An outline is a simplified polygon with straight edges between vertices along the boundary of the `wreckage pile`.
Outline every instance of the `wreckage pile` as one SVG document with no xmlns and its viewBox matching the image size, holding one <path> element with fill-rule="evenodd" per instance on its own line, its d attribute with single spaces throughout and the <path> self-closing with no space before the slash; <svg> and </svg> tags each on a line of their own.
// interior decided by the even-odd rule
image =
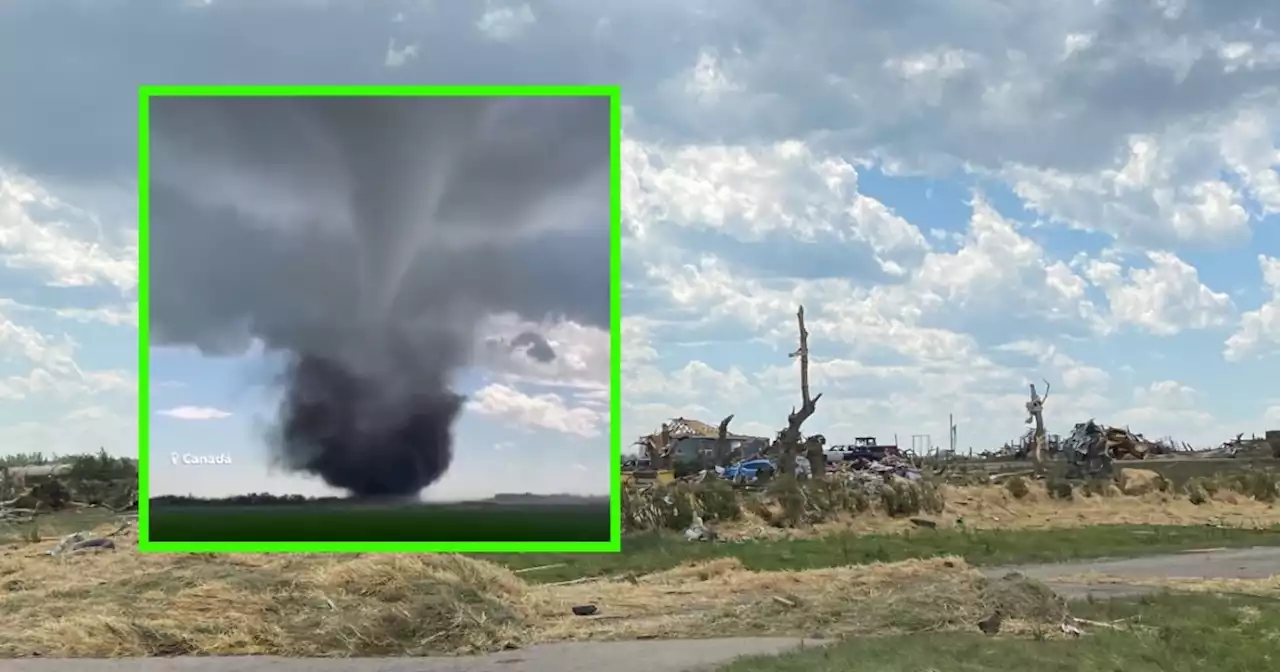
<svg viewBox="0 0 1280 672">
<path fill-rule="evenodd" d="M 0 520 L 26 520 L 38 514 L 60 511 L 69 508 L 100 507 L 118 511 L 129 511 L 137 508 L 137 462 L 129 458 L 115 458 L 102 451 L 96 455 L 83 455 L 52 464 L 16 465 L 0 466 Z"/>
<path fill-rule="evenodd" d="M 1154 457 L 1177 456 L 1208 458 L 1264 457 L 1280 457 L 1280 435 L 1270 431 L 1267 438 L 1244 439 L 1242 434 L 1225 442 L 1216 449 L 1197 451 L 1187 444 L 1178 444 L 1170 440 L 1151 440 L 1126 428 L 1103 426 L 1091 419 L 1084 423 L 1078 423 L 1068 437 L 1061 441 L 1060 449 L 1073 469 L 1088 475 L 1099 475 L 1111 472 L 1111 462 L 1117 460 L 1141 460 Z"/>
</svg>

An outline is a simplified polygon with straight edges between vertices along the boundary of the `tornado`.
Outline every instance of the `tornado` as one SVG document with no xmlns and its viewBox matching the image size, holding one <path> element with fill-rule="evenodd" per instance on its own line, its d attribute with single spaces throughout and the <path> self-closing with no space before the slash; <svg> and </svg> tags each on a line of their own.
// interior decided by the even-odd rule
<svg viewBox="0 0 1280 672">
<path fill-rule="evenodd" d="M 236 356 L 256 346 L 273 355 L 281 368 L 271 376 L 280 400 L 263 439 L 271 462 L 287 471 L 308 474 L 361 500 L 412 499 L 445 475 L 454 461 L 455 427 L 466 406 L 454 382 L 472 363 L 488 316 L 511 313 L 535 322 L 552 316 L 607 328 L 609 108 L 605 98 L 172 98 L 152 101 L 151 308 L 153 345 L 194 347 L 207 357 Z M 540 333 L 521 334 L 520 350 L 545 363 L 555 355 Z"/>
<path fill-rule="evenodd" d="M 362 499 L 399 500 L 412 498 L 446 473 L 452 459 L 452 427 L 462 407 L 463 398 L 442 385 L 388 398 L 384 383 L 374 376 L 363 377 L 332 360 L 304 353 L 292 362 L 286 375 L 285 395 L 280 412 L 279 456 L 287 468 L 319 475 L 331 486 L 343 489 Z"/>
</svg>

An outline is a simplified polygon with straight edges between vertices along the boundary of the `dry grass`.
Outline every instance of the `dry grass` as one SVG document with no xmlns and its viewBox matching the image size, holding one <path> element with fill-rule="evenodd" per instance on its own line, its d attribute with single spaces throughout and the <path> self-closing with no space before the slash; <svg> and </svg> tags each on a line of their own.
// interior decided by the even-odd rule
<svg viewBox="0 0 1280 672">
<path fill-rule="evenodd" d="M 780 633 L 815 634 L 914 632 L 970 628 L 999 604 L 1015 624 L 1061 620 L 1066 606 L 1043 586 L 1017 577 L 988 581 L 956 557 L 798 572 L 751 572 L 729 558 L 642 576 L 559 585 L 529 585 L 512 572 L 491 563 L 450 555 L 309 556 L 297 555 L 141 555 L 127 548 L 55 558 L 42 554 L 47 545 L 23 545 L 0 549 L 0 656 L 124 656 L 198 654 L 273 654 L 295 656 L 407 655 L 467 653 L 553 640 Z M 598 616 L 573 617 L 570 606 L 597 603 Z"/>
<path fill-rule="evenodd" d="M 1096 525 L 1126 524 L 1137 525 L 1196 525 L 1209 524 L 1241 528 L 1258 529 L 1280 525 L 1280 505 L 1259 501 L 1231 490 L 1218 490 L 1202 504 L 1193 504 L 1186 494 L 1157 492 L 1139 496 L 1124 496 L 1113 486 L 1100 495 L 1087 495 L 1078 491 L 1071 500 L 1052 499 L 1042 482 L 1031 482 L 1025 495 L 1017 498 L 1002 486 L 942 486 L 945 504 L 942 514 L 926 516 L 943 528 L 962 526 L 974 530 L 996 529 L 1005 530 L 1074 528 Z M 878 534 L 909 531 L 917 527 L 910 520 L 869 511 L 839 517 L 834 520 L 799 529 L 780 529 L 746 513 L 741 520 L 722 524 L 717 529 L 721 536 L 730 539 L 757 539 L 811 537 L 843 532 Z"/>
<path fill-rule="evenodd" d="M 538 602 L 553 611 L 543 615 L 543 631 L 550 639 L 576 639 L 602 636 L 621 637 L 800 634 L 819 636 L 901 633 L 969 629 L 999 606 L 1012 622 L 1059 623 L 1066 614 L 1065 603 L 1045 586 L 1015 575 L 996 582 L 983 577 L 956 557 L 800 571 L 754 572 L 744 569 L 738 560 L 726 557 L 630 579 L 549 587 Z M 604 613 L 593 624 L 555 618 L 573 603 L 600 603 Z"/>
<path fill-rule="evenodd" d="M 329 557 L 294 555 L 142 555 L 127 547 L 132 541 L 120 540 L 121 550 L 82 553 L 59 559 L 42 554 L 48 544 L 16 546 L 0 551 L 0 630 L 8 634 L 0 643 L 0 656 L 105 656 L 268 653 L 294 656 L 367 655 L 488 650 L 522 642 L 530 607 L 524 584 L 506 569 L 456 556 Z"/>
</svg>

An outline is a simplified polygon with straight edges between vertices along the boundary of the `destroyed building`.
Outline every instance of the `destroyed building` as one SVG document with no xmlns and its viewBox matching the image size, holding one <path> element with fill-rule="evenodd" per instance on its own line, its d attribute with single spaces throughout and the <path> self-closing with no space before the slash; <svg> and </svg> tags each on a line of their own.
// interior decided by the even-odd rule
<svg viewBox="0 0 1280 672">
<path fill-rule="evenodd" d="M 655 465 L 701 465 L 714 463 L 718 457 L 716 453 L 719 436 L 718 427 L 693 419 L 679 417 L 664 423 L 659 431 L 641 437 L 635 442 L 641 453 Z M 769 444 L 769 439 L 727 432 L 725 447 L 730 454 L 747 457 L 763 452 Z"/>
</svg>

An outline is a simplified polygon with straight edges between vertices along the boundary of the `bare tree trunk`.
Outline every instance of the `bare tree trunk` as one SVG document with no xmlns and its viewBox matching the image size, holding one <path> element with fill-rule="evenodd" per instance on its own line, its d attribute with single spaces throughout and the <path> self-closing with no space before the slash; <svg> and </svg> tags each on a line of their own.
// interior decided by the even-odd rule
<svg viewBox="0 0 1280 672">
<path fill-rule="evenodd" d="M 779 466 L 780 474 L 795 474 L 795 461 L 801 450 L 801 425 L 815 412 L 816 404 L 823 394 L 810 397 L 808 369 L 809 360 L 808 335 L 804 322 L 804 308 L 799 306 L 797 316 L 800 348 L 790 356 L 800 358 L 802 404 L 798 412 L 794 407 L 788 416 L 788 426 L 782 433 Z M 814 472 L 813 477 L 820 477 L 821 473 Z"/>
<path fill-rule="evenodd" d="M 826 470 L 825 442 L 816 437 L 810 436 L 805 443 L 805 454 L 810 466 L 811 473 L 813 478 L 821 478 L 825 476 Z"/>
<path fill-rule="evenodd" d="M 1029 422 L 1034 422 L 1033 445 L 1033 462 L 1038 472 L 1042 469 L 1045 447 L 1047 438 L 1043 416 L 1043 408 L 1049 392 L 1049 384 L 1046 380 L 1045 397 L 1040 397 L 1033 382 L 1030 386 L 1030 400 L 1027 404 Z"/>
<path fill-rule="evenodd" d="M 719 425 L 717 439 L 714 448 L 714 463 L 716 466 L 725 467 L 735 461 L 735 457 L 729 447 L 728 432 L 729 423 L 733 420 L 734 415 L 732 414 L 723 419 Z"/>
</svg>

